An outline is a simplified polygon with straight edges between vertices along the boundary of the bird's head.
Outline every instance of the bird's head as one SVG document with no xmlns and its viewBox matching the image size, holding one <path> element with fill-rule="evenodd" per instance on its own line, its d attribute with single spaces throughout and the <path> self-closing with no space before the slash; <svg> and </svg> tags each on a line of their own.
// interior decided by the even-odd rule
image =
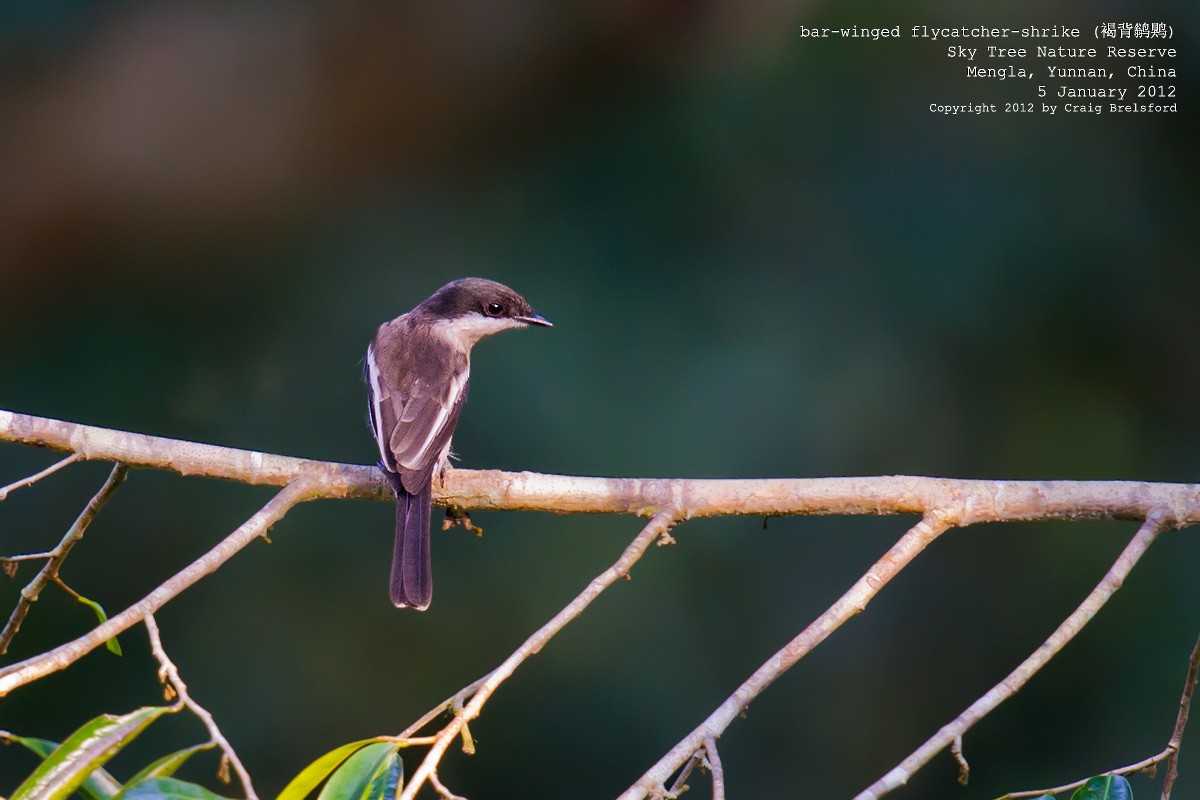
<svg viewBox="0 0 1200 800">
<path fill-rule="evenodd" d="M 504 330 L 532 325 L 552 327 L 552 323 L 536 312 L 522 296 L 503 284 L 482 278 L 463 278 L 445 285 L 417 307 L 443 337 L 466 349 L 485 337 Z"/>
</svg>

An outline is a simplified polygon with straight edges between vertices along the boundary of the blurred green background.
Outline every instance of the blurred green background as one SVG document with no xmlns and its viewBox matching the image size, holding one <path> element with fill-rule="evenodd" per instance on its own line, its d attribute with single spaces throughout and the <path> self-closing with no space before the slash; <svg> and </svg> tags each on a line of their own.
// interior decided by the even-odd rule
<svg viewBox="0 0 1200 800">
<path fill-rule="evenodd" d="M 305 457 L 367 463 L 375 459 L 358 365 L 373 329 L 457 276 L 482 275 L 510 283 L 557 327 L 489 340 L 476 352 L 471 400 L 454 439 L 463 466 L 595 475 L 737 477 L 912 473 L 961 477 L 1200 480 L 1200 381 L 1195 4 L 1180 2 L 950 4 L 694 3 L 171 3 L 26 0 L 0 6 L 0 409 Z M 399 730 L 441 699 L 488 671 L 614 559 L 641 524 L 631 518 L 478 513 L 488 535 L 435 534 L 435 603 L 426 614 L 394 611 L 385 595 L 393 511 L 379 502 L 321 502 L 294 510 L 271 534 L 159 613 L 165 643 L 197 700 L 213 711 L 267 798 L 317 755 L 345 741 Z M 913 519 L 693 520 L 502 687 L 473 728 L 479 754 L 448 756 L 441 777 L 469 798 L 610 797 L 626 787 L 863 572 Z M 846 798 L 885 772 L 1031 652 L 1101 576 L 1136 527 L 1132 522 L 982 526 L 948 534 L 881 593 L 872 606 L 769 690 L 720 742 L 731 797 Z M 950 756 L 941 756 L 896 797 L 977 798 L 1079 778 L 1157 753 L 1169 736 L 1200 609 L 1200 541 L 1192 530 L 1163 537 L 1097 621 L 1024 691 L 967 735 L 972 785 L 958 788 Z M 929 103 L 1032 99 L 1030 87 L 971 83 L 931 42 L 802 39 L 800 25 L 1094 24 L 1161 20 L 1174 26 L 1179 114 L 943 117 Z M 269 490 L 137 470 L 66 564 L 64 580 L 115 613 L 221 539 L 270 497 Z M 123 635 L 124 658 L 101 651 L 0 701 L 0 728 L 60 739 L 89 717 L 161 699 L 143 631 Z M 11 496 L 0 508 L 0 551 L 8 554 L 50 547 L 101 483 L 108 466 L 85 463 Z M 46 591 L 2 663 L 13 663 L 86 631 L 91 617 L 57 591 Z M 204 736 L 195 720 L 168 720 L 111 766 L 123 778 L 154 756 Z M 55 454 L 0 444 L 0 485 L 42 468 Z M 1200 793 L 1200 731 L 1188 731 L 1177 797 Z M 28 753 L 0 748 L 0 793 L 9 793 L 34 764 Z M 10 609 L 32 569 L 0 584 L 0 608 Z M 213 758 L 189 774 L 211 780 Z"/>
</svg>

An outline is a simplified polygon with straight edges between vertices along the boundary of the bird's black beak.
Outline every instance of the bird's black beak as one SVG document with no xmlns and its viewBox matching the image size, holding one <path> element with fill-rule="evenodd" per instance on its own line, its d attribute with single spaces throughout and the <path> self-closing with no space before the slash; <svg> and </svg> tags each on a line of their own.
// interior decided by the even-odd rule
<svg viewBox="0 0 1200 800">
<path fill-rule="evenodd" d="M 553 327 L 552 323 L 540 314 L 535 312 L 528 315 L 517 316 L 513 318 L 523 323 L 549 327 Z"/>
</svg>

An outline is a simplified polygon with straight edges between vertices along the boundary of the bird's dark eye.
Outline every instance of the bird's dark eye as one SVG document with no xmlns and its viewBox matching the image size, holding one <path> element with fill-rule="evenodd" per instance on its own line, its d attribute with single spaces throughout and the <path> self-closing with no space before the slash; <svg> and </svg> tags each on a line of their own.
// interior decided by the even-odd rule
<svg viewBox="0 0 1200 800">
<path fill-rule="evenodd" d="M 502 315 L 504 308 L 500 303 L 492 302 L 487 304 L 485 311 L 488 316 L 495 317 Z"/>
</svg>

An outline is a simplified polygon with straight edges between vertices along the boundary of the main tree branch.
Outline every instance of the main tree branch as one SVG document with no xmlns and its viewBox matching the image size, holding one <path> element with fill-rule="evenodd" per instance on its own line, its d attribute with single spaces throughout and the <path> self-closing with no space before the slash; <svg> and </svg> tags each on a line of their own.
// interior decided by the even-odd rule
<svg viewBox="0 0 1200 800">
<path fill-rule="evenodd" d="M 719 479 L 715 480 L 604 478 L 457 469 L 448 471 L 444 484 L 435 485 L 434 500 L 440 504 L 483 510 L 532 510 L 565 513 L 654 513 L 674 507 L 684 518 L 730 514 L 771 516 L 801 514 L 924 514 L 936 508 L 958 526 L 987 521 L 1094 518 L 1143 519 L 1154 510 L 1162 513 L 1177 527 L 1200 522 L 1200 485 L 1122 481 L 997 481 L 898 476 L 797 479 Z M 351 497 L 391 501 L 392 495 L 382 474 L 373 467 L 304 459 L 113 430 L 0 410 L 0 439 L 79 454 L 83 459 L 109 461 L 256 484 L 285 486 L 301 476 L 312 479 L 312 498 Z"/>
</svg>

